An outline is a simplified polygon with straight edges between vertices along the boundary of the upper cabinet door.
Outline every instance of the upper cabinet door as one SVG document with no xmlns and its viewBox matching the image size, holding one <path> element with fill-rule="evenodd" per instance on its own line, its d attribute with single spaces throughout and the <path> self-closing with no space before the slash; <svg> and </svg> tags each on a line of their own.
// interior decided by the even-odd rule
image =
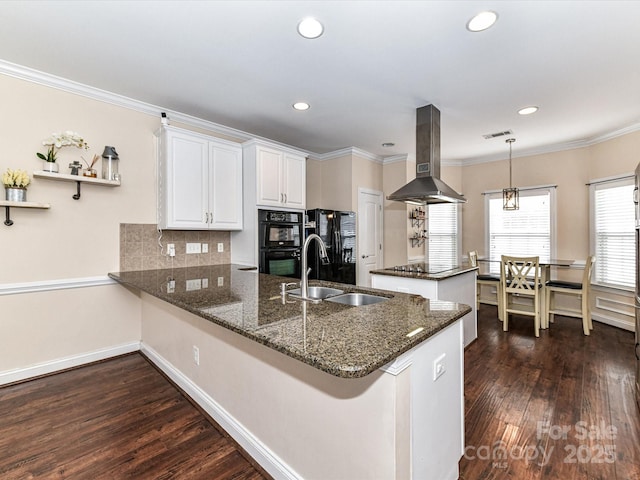
<svg viewBox="0 0 640 480">
<path fill-rule="evenodd" d="M 284 202 L 287 207 L 304 209 L 306 204 L 306 178 L 305 174 L 306 170 L 306 158 L 301 156 L 285 153 L 283 166 Z"/>
<path fill-rule="evenodd" d="M 172 131 L 166 133 L 166 155 L 165 162 L 166 168 L 162 169 L 160 181 L 165 187 L 166 217 L 165 228 L 189 229 L 208 229 L 206 214 L 209 203 L 208 166 L 208 142 L 200 138 Z"/>
<path fill-rule="evenodd" d="M 276 206 L 281 206 L 284 202 L 284 194 L 282 186 L 282 170 L 283 152 L 268 148 L 262 147 L 258 147 L 257 152 L 256 164 L 257 176 L 257 204 L 261 205 Z"/>
<path fill-rule="evenodd" d="M 158 190 L 159 200 L 159 226 L 164 229 L 231 230 L 238 230 L 243 228 L 242 213 L 242 145 L 175 127 L 169 126 L 160 130 Z"/>
<path fill-rule="evenodd" d="M 242 191 L 242 150 L 240 146 L 232 146 L 211 142 L 209 152 L 211 176 L 212 176 L 210 202 L 211 200 L 211 209 L 210 228 L 224 230 L 239 230 L 243 228 L 242 215 L 242 195 L 237 193 Z"/>
</svg>

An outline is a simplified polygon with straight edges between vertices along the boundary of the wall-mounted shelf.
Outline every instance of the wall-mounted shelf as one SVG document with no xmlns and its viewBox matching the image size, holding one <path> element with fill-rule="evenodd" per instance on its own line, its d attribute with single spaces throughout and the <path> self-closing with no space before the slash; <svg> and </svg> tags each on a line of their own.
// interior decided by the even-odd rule
<svg viewBox="0 0 640 480">
<path fill-rule="evenodd" d="M 413 247 L 421 247 L 424 243 L 426 239 L 425 237 L 410 237 L 411 245 Z"/>
<path fill-rule="evenodd" d="M 27 208 L 48 209 L 50 208 L 50 204 L 31 202 L 2 201 L 0 201 L 0 206 L 5 207 L 6 218 L 4 222 L 5 226 L 10 226 L 14 223 L 10 217 L 10 207 L 19 208 Z"/>
<path fill-rule="evenodd" d="M 421 228 L 425 223 L 425 217 L 419 218 L 410 217 L 411 223 L 412 228 Z"/>
<path fill-rule="evenodd" d="M 72 198 L 76 200 L 80 199 L 81 193 L 81 183 L 86 183 L 100 186 L 113 187 L 118 187 L 121 185 L 120 181 L 99 179 L 98 178 L 88 177 L 80 175 L 75 175 L 54 173 L 43 171 L 36 171 L 33 173 L 34 177 L 52 180 L 70 182 L 76 182 L 77 186 L 77 191 Z"/>
</svg>

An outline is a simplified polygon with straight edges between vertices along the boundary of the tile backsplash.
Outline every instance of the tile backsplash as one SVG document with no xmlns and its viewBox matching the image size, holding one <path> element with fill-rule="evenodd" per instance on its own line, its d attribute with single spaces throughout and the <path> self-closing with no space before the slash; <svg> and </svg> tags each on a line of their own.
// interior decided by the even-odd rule
<svg viewBox="0 0 640 480">
<path fill-rule="evenodd" d="M 120 224 L 120 271 L 131 271 L 203 265 L 214 265 L 230 263 L 230 232 L 226 231 L 163 230 L 159 232 L 156 224 Z M 186 243 L 193 243 L 208 244 L 208 253 L 186 254 Z M 175 244 L 176 253 L 175 257 L 168 257 L 167 245 L 171 243 Z M 223 253 L 218 253 L 218 243 L 223 243 Z"/>
</svg>

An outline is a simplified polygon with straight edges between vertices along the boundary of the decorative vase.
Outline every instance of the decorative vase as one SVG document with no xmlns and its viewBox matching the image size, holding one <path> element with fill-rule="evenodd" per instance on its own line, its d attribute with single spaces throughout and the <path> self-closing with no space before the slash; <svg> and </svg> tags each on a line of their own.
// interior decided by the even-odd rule
<svg viewBox="0 0 640 480">
<path fill-rule="evenodd" d="M 43 171 L 49 172 L 52 173 L 58 173 L 59 171 L 59 165 L 55 162 L 49 162 L 45 161 L 44 163 L 43 161 Z"/>
<path fill-rule="evenodd" d="M 26 202 L 27 198 L 26 196 L 27 190 L 26 188 L 18 187 L 5 187 L 5 196 L 7 201 L 20 202 Z"/>
</svg>

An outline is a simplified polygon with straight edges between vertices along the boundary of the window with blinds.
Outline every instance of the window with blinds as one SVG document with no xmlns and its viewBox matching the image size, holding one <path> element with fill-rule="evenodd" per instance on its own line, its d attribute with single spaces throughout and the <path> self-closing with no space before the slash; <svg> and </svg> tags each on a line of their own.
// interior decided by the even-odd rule
<svg viewBox="0 0 640 480">
<path fill-rule="evenodd" d="M 590 186 L 591 194 L 592 222 L 592 250 L 596 256 L 593 278 L 594 282 L 614 287 L 633 288 L 635 284 L 635 218 L 633 198 L 634 181 L 632 177 L 618 180 L 595 183 Z"/>
<path fill-rule="evenodd" d="M 459 254 L 460 250 L 458 230 L 459 232 L 459 204 L 451 203 L 438 204 L 428 205 L 428 219 L 427 217 L 429 238 L 428 245 L 428 262 L 433 265 L 439 264 L 444 265 L 458 265 L 460 262 Z"/>
<path fill-rule="evenodd" d="M 503 211 L 502 192 L 490 193 L 485 195 L 485 204 L 488 215 L 488 255 L 491 260 L 500 261 L 502 255 L 521 256 L 539 256 L 541 261 L 550 260 L 555 252 L 555 233 L 553 215 L 555 211 L 553 186 L 520 191 L 520 210 Z M 490 272 L 499 273 L 499 264 L 493 261 L 490 265 Z"/>
</svg>

